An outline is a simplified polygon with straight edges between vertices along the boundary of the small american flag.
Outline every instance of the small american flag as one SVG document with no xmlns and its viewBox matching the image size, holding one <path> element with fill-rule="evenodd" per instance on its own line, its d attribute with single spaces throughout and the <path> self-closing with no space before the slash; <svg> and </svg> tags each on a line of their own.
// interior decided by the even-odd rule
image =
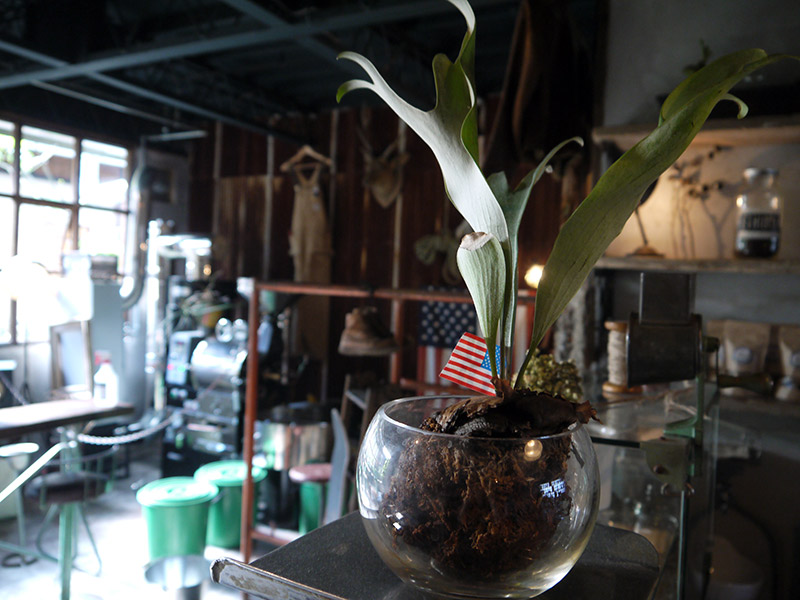
<svg viewBox="0 0 800 600">
<path fill-rule="evenodd" d="M 495 388 L 491 381 L 492 373 L 489 358 L 484 339 L 474 334 L 468 332 L 463 334 L 454 348 L 450 358 L 440 373 L 440 377 L 446 379 L 464 387 L 489 395 L 495 395 Z M 495 350 L 496 365 L 500 365 L 500 348 L 496 345 Z"/>
</svg>

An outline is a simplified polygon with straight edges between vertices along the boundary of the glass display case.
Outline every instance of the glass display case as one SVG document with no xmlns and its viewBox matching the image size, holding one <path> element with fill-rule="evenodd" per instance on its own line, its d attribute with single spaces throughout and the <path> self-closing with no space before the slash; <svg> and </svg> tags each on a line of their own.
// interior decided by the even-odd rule
<svg viewBox="0 0 800 600">
<path fill-rule="evenodd" d="M 721 554 L 720 545 L 726 543 L 715 534 L 714 517 L 717 504 L 717 464 L 722 457 L 746 459 L 759 453 L 760 441 L 756 433 L 743 426 L 720 420 L 720 396 L 716 384 L 685 382 L 678 382 L 668 385 L 647 388 L 643 394 L 605 398 L 595 403 L 600 421 L 588 426 L 598 454 L 604 491 L 598 523 L 632 531 L 646 537 L 659 553 L 660 575 L 653 595 L 655 599 L 711 598 L 709 590 L 722 584 L 712 579 L 715 552 Z M 699 406 L 704 416 L 696 420 Z M 757 593 L 742 597 L 757 598 Z"/>
</svg>

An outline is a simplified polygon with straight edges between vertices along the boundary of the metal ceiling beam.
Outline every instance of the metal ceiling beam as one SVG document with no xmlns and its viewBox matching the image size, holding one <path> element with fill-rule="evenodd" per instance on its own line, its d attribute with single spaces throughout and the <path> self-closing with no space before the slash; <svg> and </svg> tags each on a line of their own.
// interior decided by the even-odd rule
<svg viewBox="0 0 800 600">
<path fill-rule="evenodd" d="M 350 62 L 335 62 L 336 52 L 310 36 L 343 29 L 350 29 L 411 18 L 428 16 L 454 9 L 446 3 L 418 0 L 378 9 L 355 11 L 319 20 L 295 24 L 288 23 L 248 0 L 220 0 L 262 23 L 270 26 L 270 30 L 259 30 L 176 44 L 163 44 L 117 55 L 100 57 L 77 63 L 48 64 L 52 68 L 36 70 L 0 77 L 0 90 L 29 84 L 33 81 L 50 81 L 161 62 L 174 59 L 232 50 L 262 44 L 291 40 L 303 45 L 308 49 L 348 70 L 356 67 Z M 0 49 L 8 51 L 7 47 L 14 46 L 14 54 L 39 62 L 34 51 L 22 52 L 23 48 L 10 42 L 0 41 Z M 496 4 L 497 0 L 472 0 L 473 7 Z"/>
<path fill-rule="evenodd" d="M 319 41 L 311 33 L 293 38 L 294 42 L 319 58 L 333 65 L 340 71 L 346 72 L 351 76 L 363 76 L 363 68 L 351 61 L 341 61 L 337 59 L 339 52 Z M 295 28 L 292 24 L 250 0 L 219 0 L 222 2 L 250 17 L 273 30 L 289 30 Z M 340 16 L 335 19 L 325 20 L 326 26 L 320 33 L 332 31 L 332 26 L 338 25 L 343 27 L 352 28 L 359 23 L 363 26 L 375 18 L 375 14 L 366 13 L 362 12 L 357 15 Z M 380 11 L 383 18 L 379 22 L 385 23 L 389 19 L 397 19 L 413 16 L 418 16 L 418 12 L 407 12 L 412 5 L 406 4 L 404 10 L 393 7 L 394 11 Z M 417 89 L 403 89 L 403 95 L 417 104 L 425 102 L 424 98 Z M 446 7 L 445 3 L 434 3 L 429 0 L 424 4 L 429 10 L 432 5 L 437 7 L 440 13 Z M 413 7 L 422 8 L 420 4 L 415 2 Z"/>
<path fill-rule="evenodd" d="M 191 125 L 177 121 L 137 109 L 117 102 L 111 101 L 78 91 L 45 82 L 34 82 L 32 85 L 46 91 L 62 95 L 107 109 L 140 119 L 147 120 L 166 126 L 177 129 L 195 129 Z"/>
<path fill-rule="evenodd" d="M 100 73 L 90 73 L 86 75 L 94 80 L 119 90 L 194 114 L 201 117 L 231 125 L 265 135 L 272 135 L 299 144 L 305 143 L 305 141 L 280 131 L 254 124 L 165 95 L 158 92 L 119 80 Z M 7 52 L 53 67 L 62 67 L 68 65 L 65 61 L 25 48 L 0 40 L 0 49 Z"/>
<path fill-rule="evenodd" d="M 292 24 L 284 20 L 250 0 L 220 0 L 225 4 L 249 16 L 263 25 L 267 25 L 272 30 L 283 30 L 293 28 Z M 292 38 L 294 42 L 327 61 L 332 63 L 336 63 L 337 52 L 328 46 L 318 41 L 309 35 Z M 341 66 L 348 70 L 355 65 L 349 63 Z"/>
<path fill-rule="evenodd" d="M 230 50 L 255 45 L 262 43 L 265 32 L 261 30 L 215 38 L 176 44 L 160 45 L 138 51 L 92 59 L 82 62 L 62 65 L 54 68 L 33 70 L 0 78 L 0 90 L 28 84 L 32 81 L 52 81 L 90 74 L 139 66 L 181 58 Z M 0 49 L 4 49 L 10 42 L 2 42 Z"/>
</svg>

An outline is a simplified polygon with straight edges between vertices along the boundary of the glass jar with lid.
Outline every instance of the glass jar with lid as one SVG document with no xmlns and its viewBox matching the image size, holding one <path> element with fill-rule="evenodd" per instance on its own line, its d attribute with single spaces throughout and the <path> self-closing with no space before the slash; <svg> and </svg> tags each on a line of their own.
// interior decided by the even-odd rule
<svg viewBox="0 0 800 600">
<path fill-rule="evenodd" d="M 735 252 L 737 256 L 752 258 L 766 258 L 776 255 L 780 241 L 780 218 L 782 199 L 775 185 L 779 173 L 777 169 L 751 167 L 744 170 L 744 180 L 736 200 L 737 218 Z"/>
</svg>

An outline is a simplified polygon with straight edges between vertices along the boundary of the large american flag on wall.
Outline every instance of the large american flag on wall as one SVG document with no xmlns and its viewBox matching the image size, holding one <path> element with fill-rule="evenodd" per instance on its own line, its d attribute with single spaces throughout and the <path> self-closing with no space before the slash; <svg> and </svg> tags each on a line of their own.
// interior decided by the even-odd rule
<svg viewBox="0 0 800 600">
<path fill-rule="evenodd" d="M 420 304 L 419 315 L 417 365 L 417 380 L 430 384 L 447 384 L 439 378 L 439 374 L 450 357 L 452 350 L 464 332 L 477 333 L 477 317 L 472 303 L 450 302 L 424 302 Z"/>
<path fill-rule="evenodd" d="M 419 317 L 417 356 L 417 380 L 428 384 L 451 385 L 448 381 L 440 378 L 439 374 L 449 359 L 454 348 L 464 332 L 481 335 L 477 322 L 477 316 L 471 302 L 464 303 L 456 302 L 424 302 L 420 304 Z M 519 369 L 530 341 L 533 313 L 533 303 L 518 303 L 515 326 L 514 346 L 512 350 L 512 359 L 515 370 Z M 445 291 L 431 286 L 430 290 Z"/>
</svg>

